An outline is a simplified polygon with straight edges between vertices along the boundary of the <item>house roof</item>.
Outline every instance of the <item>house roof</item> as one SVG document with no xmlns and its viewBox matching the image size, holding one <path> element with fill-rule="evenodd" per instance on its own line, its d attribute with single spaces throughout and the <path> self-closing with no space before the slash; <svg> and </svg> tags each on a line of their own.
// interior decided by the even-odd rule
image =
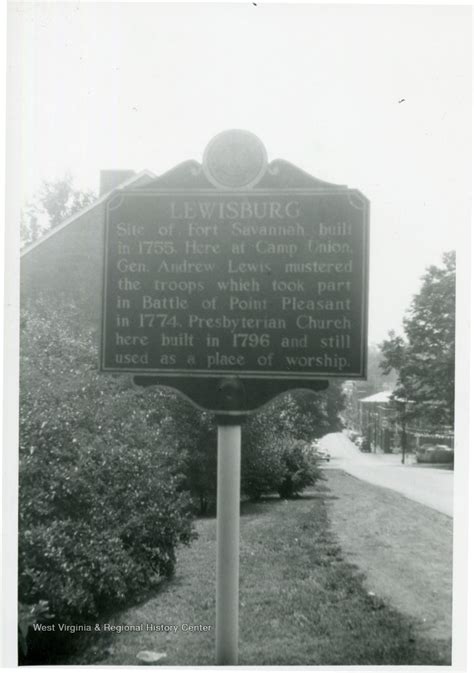
<svg viewBox="0 0 474 673">
<path fill-rule="evenodd" d="M 88 205 L 65 220 L 60 224 L 47 232 L 40 238 L 27 246 L 21 251 L 20 256 L 22 257 L 26 255 L 58 232 L 66 227 L 82 216 L 107 200 L 111 193 L 116 189 L 120 189 L 132 186 L 135 182 L 148 176 L 153 181 L 157 176 L 147 168 L 125 180 L 111 190 L 105 193 L 96 200 Z"/>
</svg>

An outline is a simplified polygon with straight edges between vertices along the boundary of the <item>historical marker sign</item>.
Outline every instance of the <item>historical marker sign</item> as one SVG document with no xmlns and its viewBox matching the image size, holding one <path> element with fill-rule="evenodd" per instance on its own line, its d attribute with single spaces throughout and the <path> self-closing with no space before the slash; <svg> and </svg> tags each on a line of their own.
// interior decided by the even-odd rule
<svg viewBox="0 0 474 673">
<path fill-rule="evenodd" d="M 216 377 L 237 376 L 249 379 L 297 379 L 301 381 L 335 377 L 356 378 L 365 377 L 366 359 L 368 236 L 368 201 L 356 190 L 316 182 L 316 186 L 271 188 L 253 186 L 266 170 L 266 158 L 255 143 L 237 143 L 235 151 L 221 140 L 208 147 L 204 171 L 210 187 L 120 191 L 106 203 L 104 302 L 101 367 L 103 371 L 154 374 L 164 377 Z M 219 165 L 219 156 L 231 153 Z"/>
<path fill-rule="evenodd" d="M 190 161 L 149 188 L 117 191 L 106 204 L 103 314 L 101 364 L 102 371 L 135 373 L 135 380 L 167 381 L 196 404 L 217 413 L 218 442 L 216 610 L 216 664 L 238 664 L 238 622 L 240 475 L 240 419 L 283 391 L 303 387 L 322 391 L 331 377 L 364 378 L 366 369 L 368 202 L 358 191 L 324 183 L 280 160 L 268 165 L 264 146 L 252 133 L 231 130 L 213 138 L 205 151 L 203 167 Z"/>
</svg>

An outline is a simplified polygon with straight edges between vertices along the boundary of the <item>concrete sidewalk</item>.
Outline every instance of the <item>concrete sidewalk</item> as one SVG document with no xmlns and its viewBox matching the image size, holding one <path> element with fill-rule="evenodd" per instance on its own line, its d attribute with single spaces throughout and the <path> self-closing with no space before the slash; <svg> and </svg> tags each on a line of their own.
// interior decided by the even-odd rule
<svg viewBox="0 0 474 673">
<path fill-rule="evenodd" d="M 453 471 L 428 467 L 419 467 L 415 464 L 401 464 L 401 456 L 392 454 L 369 454 L 360 452 L 356 446 L 342 433 L 334 433 L 325 436 L 321 441 L 322 448 L 331 454 L 331 460 L 327 467 L 341 469 L 355 477 L 373 484 L 394 490 L 408 498 L 430 507 L 451 517 L 453 516 Z"/>
</svg>

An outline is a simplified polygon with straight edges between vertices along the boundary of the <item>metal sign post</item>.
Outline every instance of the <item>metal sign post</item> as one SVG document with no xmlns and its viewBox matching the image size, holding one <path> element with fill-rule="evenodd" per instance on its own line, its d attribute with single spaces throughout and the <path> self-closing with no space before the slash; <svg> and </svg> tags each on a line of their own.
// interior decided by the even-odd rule
<svg viewBox="0 0 474 673">
<path fill-rule="evenodd" d="M 240 474 L 241 452 L 241 425 L 218 425 L 217 515 L 217 553 L 216 576 L 216 665 L 237 665 L 238 661 L 239 576 L 239 541 L 240 519 Z"/>
</svg>

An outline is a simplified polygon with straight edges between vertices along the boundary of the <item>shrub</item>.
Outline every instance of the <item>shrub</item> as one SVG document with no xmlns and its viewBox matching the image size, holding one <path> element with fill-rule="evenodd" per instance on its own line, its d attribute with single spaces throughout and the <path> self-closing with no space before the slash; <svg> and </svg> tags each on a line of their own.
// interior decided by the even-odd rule
<svg viewBox="0 0 474 673">
<path fill-rule="evenodd" d="M 261 412 L 247 420 L 243 427 L 242 436 L 242 454 L 241 487 L 242 492 L 253 499 L 258 499 L 264 494 L 277 492 L 278 486 L 284 476 L 284 466 L 282 460 L 285 436 L 278 435 L 275 431 L 269 415 Z"/>
<path fill-rule="evenodd" d="M 27 643 L 29 629 L 38 623 L 51 619 L 54 615 L 49 614 L 49 607 L 47 601 L 40 601 L 32 605 L 26 605 L 20 602 L 18 605 L 18 635 L 19 651 L 20 657 L 25 658 L 28 653 L 28 641 Z"/>
<path fill-rule="evenodd" d="M 294 441 L 289 441 L 286 445 L 283 452 L 282 458 L 285 468 L 284 476 L 278 487 L 278 492 L 281 498 L 290 498 L 300 494 L 306 487 L 314 484 L 321 476 L 318 466 L 318 460 L 315 454 L 305 441 L 299 440 Z"/>
<path fill-rule="evenodd" d="M 168 396 L 156 390 L 137 391 L 127 379 L 97 374 L 93 332 L 81 327 L 74 307 L 57 312 L 40 304 L 23 311 L 21 337 L 19 545 L 19 595 L 21 603 L 33 605 L 46 601 L 59 622 L 92 616 L 148 586 L 153 576 L 169 576 L 174 571 L 176 546 L 192 539 L 192 518 L 189 496 L 183 488 L 183 477 L 170 469 L 174 447 L 164 443 L 161 428 L 174 407 Z"/>
<path fill-rule="evenodd" d="M 288 431 L 280 429 L 272 412 L 265 411 L 253 417 L 244 427 L 242 447 L 242 492 L 252 498 L 257 499 L 263 494 L 276 493 L 285 498 L 293 497 L 300 493 L 306 487 L 314 484 L 321 475 L 316 455 L 305 440 L 296 440 Z"/>
<path fill-rule="evenodd" d="M 295 485 L 290 489 L 291 494 L 297 494 L 307 485 L 314 483 L 311 476 L 315 469 L 310 460 L 310 456 L 291 458 L 293 451 L 290 447 L 295 440 L 310 440 L 341 428 L 340 414 L 344 401 L 340 383 L 331 383 L 327 391 L 316 394 L 299 390 L 279 396 L 263 410 L 248 418 L 242 427 L 242 469 L 241 490 L 243 494 L 255 499 L 266 493 L 278 493 L 283 483 Z M 191 404 L 185 404 L 176 396 L 171 395 L 169 401 L 179 399 L 180 403 L 179 414 L 170 412 L 160 426 L 161 437 L 166 445 L 172 447 L 170 470 L 183 478 L 182 486 L 191 493 L 196 510 L 204 514 L 214 509 L 216 496 L 217 464 L 217 434 L 214 419 L 211 414 L 197 410 Z"/>
<path fill-rule="evenodd" d="M 171 453 L 170 470 L 182 477 L 182 488 L 188 491 L 191 495 L 195 511 L 203 515 L 215 509 L 217 478 L 217 432 L 214 418 L 211 414 L 199 410 L 175 395 L 173 402 L 179 405 L 179 413 L 173 413 L 168 416 L 161 429 L 163 441 L 166 445 L 175 447 Z"/>
</svg>

